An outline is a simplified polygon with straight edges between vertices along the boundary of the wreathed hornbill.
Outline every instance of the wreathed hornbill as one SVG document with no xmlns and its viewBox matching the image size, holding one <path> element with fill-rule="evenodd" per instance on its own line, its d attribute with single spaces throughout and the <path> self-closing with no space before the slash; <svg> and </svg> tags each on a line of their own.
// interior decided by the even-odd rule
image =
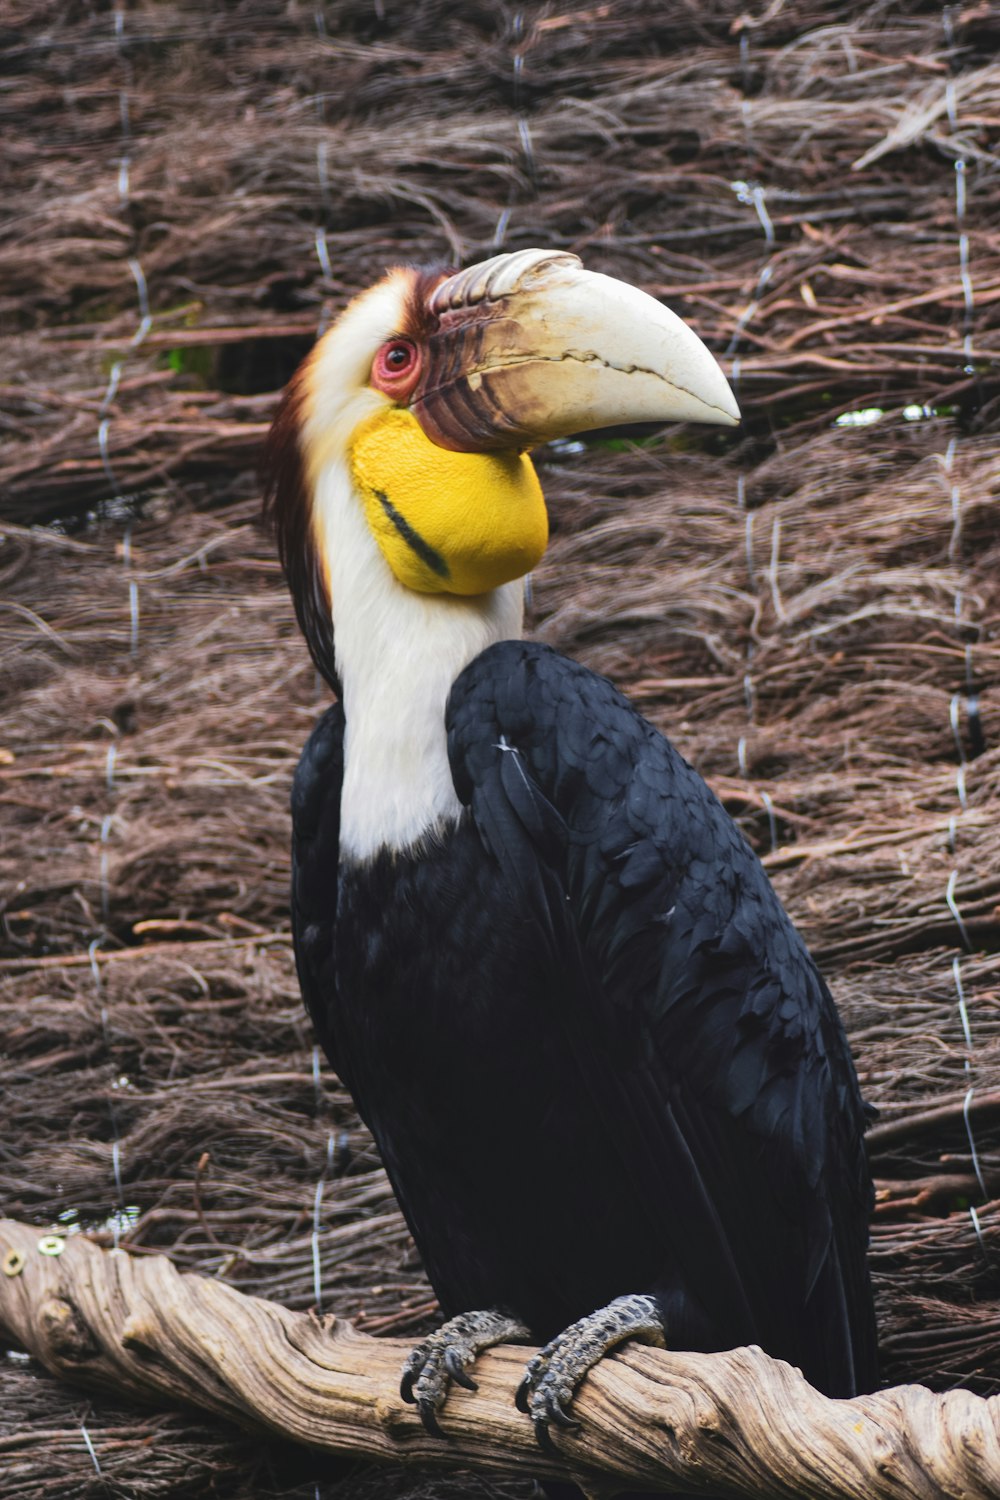
<svg viewBox="0 0 1000 1500">
<path fill-rule="evenodd" d="M 295 777 L 292 915 L 300 985 L 323 1046 L 372 1131 L 447 1321 L 406 1362 L 402 1390 L 435 1432 L 451 1378 L 466 1386 L 477 1352 L 502 1339 L 538 1340 L 546 1347 L 529 1364 L 518 1399 L 544 1441 L 594 1361 L 628 1337 L 706 1352 L 754 1342 L 796 1365 L 826 1393 L 846 1397 L 875 1384 L 875 1332 L 866 1257 L 871 1185 L 862 1142 L 866 1116 L 845 1037 L 828 990 L 749 846 L 700 777 L 606 680 L 546 647 L 521 641 L 523 580 L 547 546 L 546 509 L 527 449 L 554 437 L 614 423 L 676 419 L 734 424 L 739 412 L 721 370 L 694 333 L 649 295 L 582 267 L 576 256 L 526 249 L 455 273 L 397 268 L 350 305 L 295 375 L 274 423 L 268 454 L 268 503 L 298 618 L 317 666 L 338 695 L 309 738 Z"/>
</svg>

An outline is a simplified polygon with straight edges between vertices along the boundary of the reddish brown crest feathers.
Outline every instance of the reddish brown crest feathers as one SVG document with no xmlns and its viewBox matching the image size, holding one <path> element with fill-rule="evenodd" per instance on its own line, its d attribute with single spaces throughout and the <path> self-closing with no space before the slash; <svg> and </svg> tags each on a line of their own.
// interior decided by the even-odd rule
<svg viewBox="0 0 1000 1500">
<path fill-rule="evenodd" d="M 453 272 L 441 266 L 408 268 L 412 279 L 406 297 L 406 326 L 398 331 L 420 342 L 428 338 L 438 327 L 438 318 L 428 310 L 431 293 Z"/>
<path fill-rule="evenodd" d="M 266 443 L 262 468 L 265 519 L 273 526 L 281 560 L 299 624 L 317 669 L 339 696 L 340 688 L 335 662 L 333 626 L 326 577 L 313 532 L 311 506 L 301 445 L 302 410 L 305 393 L 307 362 L 296 373 L 283 396 Z"/>
</svg>

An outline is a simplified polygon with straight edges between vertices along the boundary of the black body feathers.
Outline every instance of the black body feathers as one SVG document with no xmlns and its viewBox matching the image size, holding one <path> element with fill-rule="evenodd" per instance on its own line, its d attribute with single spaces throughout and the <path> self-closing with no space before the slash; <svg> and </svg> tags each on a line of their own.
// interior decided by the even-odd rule
<svg viewBox="0 0 1000 1500">
<path fill-rule="evenodd" d="M 866 1258 L 871 1186 L 863 1148 L 864 1112 L 850 1055 L 831 997 L 751 850 L 703 781 L 608 682 L 540 645 L 505 641 L 478 656 L 454 684 L 448 707 L 449 757 L 465 815 L 458 826 L 410 851 L 337 866 L 343 715 L 337 706 L 323 718 L 302 755 L 294 792 L 293 919 L 301 987 L 323 1044 L 373 1132 L 444 1311 L 499 1306 L 520 1316 L 541 1341 L 622 1293 L 654 1292 L 673 1347 L 712 1350 L 753 1342 L 794 1363 L 821 1389 L 843 1397 L 876 1384 L 875 1334 Z"/>
</svg>

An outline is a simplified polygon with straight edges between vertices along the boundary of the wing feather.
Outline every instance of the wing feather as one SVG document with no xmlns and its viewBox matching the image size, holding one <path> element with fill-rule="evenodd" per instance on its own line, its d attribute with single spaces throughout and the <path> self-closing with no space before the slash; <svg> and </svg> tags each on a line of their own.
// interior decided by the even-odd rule
<svg viewBox="0 0 1000 1500">
<path fill-rule="evenodd" d="M 343 772 L 344 713 L 339 701 L 327 710 L 317 724 L 303 749 L 294 779 L 291 799 L 293 823 L 291 913 L 296 964 L 303 998 L 322 1046 L 348 1088 L 350 1084 L 341 1072 L 346 1060 L 337 1056 L 335 1024 L 337 994 L 334 937 L 337 907 L 340 807 Z"/>
<path fill-rule="evenodd" d="M 552 1004 L 567 1009 L 561 1020 L 577 1077 L 591 1093 L 644 1211 L 683 1272 L 692 1298 L 716 1309 L 736 1342 L 754 1339 L 797 1363 L 826 1390 L 844 1395 L 875 1382 L 874 1328 L 866 1261 L 871 1185 L 863 1148 L 864 1111 L 850 1054 L 831 996 L 751 849 L 700 777 L 607 681 L 540 645 L 507 641 L 482 654 L 458 679 L 449 702 L 449 750 L 456 787 L 504 877 L 536 911 L 552 976 Z"/>
</svg>

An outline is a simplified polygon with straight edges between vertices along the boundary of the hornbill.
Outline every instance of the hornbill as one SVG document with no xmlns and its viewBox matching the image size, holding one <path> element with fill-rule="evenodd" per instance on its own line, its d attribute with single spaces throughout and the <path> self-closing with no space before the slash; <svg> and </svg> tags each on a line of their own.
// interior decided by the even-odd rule
<svg viewBox="0 0 1000 1500">
<path fill-rule="evenodd" d="M 526 249 L 457 271 L 397 268 L 351 303 L 296 373 L 268 439 L 267 502 L 299 621 L 315 662 L 339 700 L 319 720 L 298 765 L 293 792 L 293 927 L 300 986 L 321 1042 L 371 1130 L 447 1321 L 409 1356 L 401 1388 L 435 1432 L 451 1379 L 469 1387 L 476 1353 L 501 1340 L 540 1341 L 517 1398 L 545 1443 L 595 1361 L 626 1338 L 709 1352 L 752 1342 L 799 1367 L 825 1393 L 847 1397 L 876 1383 L 874 1322 L 866 1256 L 872 1190 L 863 1144 L 865 1113 L 849 1049 L 830 994 L 750 847 L 702 779 L 608 681 L 545 646 L 521 640 L 523 581 L 547 545 L 546 505 L 527 450 L 550 439 L 611 424 L 675 420 L 735 424 L 740 413 L 718 364 L 693 332 L 655 299 L 560 253 Z"/>
</svg>

